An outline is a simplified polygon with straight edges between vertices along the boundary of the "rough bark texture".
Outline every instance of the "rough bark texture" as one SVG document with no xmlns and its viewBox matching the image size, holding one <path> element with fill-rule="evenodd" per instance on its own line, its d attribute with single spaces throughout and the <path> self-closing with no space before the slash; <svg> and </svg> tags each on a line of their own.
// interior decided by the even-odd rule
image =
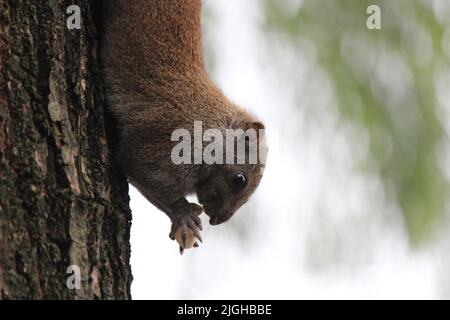
<svg viewBox="0 0 450 320">
<path fill-rule="evenodd" d="M 0 0 L 0 299 L 17 298 L 77 298 L 130 299 L 131 272 L 129 262 L 130 249 L 129 238 L 131 215 L 128 205 L 127 182 L 112 163 L 107 141 L 102 101 L 102 92 L 98 69 L 94 23 L 95 9 L 87 0 L 71 1 L 39 0 Z M 68 30 L 66 8 L 73 3 L 81 7 L 81 30 Z M 78 265 L 81 270 L 81 289 L 69 289 L 66 284 L 69 276 L 66 269 L 71 265 Z"/>
</svg>

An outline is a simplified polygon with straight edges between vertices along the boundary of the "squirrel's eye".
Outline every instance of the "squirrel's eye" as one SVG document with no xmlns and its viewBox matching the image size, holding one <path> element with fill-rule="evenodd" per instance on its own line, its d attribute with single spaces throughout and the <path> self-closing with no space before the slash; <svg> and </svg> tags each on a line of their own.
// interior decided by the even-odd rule
<svg viewBox="0 0 450 320">
<path fill-rule="evenodd" d="M 246 182 L 246 178 L 244 174 L 242 173 L 238 173 L 234 176 L 233 181 L 234 185 L 239 188 L 243 188 L 245 186 Z"/>
</svg>

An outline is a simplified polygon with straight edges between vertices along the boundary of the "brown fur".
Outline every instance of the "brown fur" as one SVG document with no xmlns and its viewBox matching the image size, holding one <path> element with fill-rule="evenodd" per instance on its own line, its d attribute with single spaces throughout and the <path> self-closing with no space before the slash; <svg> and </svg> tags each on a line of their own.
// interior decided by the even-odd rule
<svg viewBox="0 0 450 320">
<path fill-rule="evenodd" d="M 133 185 L 151 202 L 167 214 L 177 226 L 181 224 L 191 228 L 201 228 L 197 215 L 202 212 L 202 208 L 185 200 L 187 194 L 196 192 L 213 225 L 228 220 L 241 205 L 246 202 L 261 180 L 261 165 L 176 165 L 171 162 L 170 153 L 175 143 L 170 141 L 172 132 L 179 127 L 192 131 L 194 120 L 203 122 L 203 129 L 216 128 L 223 130 L 227 128 L 263 128 L 262 124 L 251 115 L 228 100 L 209 78 L 204 67 L 202 48 L 200 15 L 201 7 L 200 0 L 116 0 L 104 2 L 104 31 L 101 50 L 107 106 L 118 120 L 120 135 L 118 157 L 124 171 Z M 235 191 L 232 185 L 233 176 L 240 171 L 245 172 L 249 182 L 243 190 Z"/>
</svg>

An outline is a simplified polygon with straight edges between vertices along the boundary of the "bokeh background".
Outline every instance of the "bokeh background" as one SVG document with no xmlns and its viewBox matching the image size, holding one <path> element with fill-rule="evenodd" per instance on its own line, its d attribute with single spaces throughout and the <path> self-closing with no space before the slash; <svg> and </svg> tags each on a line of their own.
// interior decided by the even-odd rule
<svg viewBox="0 0 450 320">
<path fill-rule="evenodd" d="M 229 223 L 211 228 L 204 218 L 203 245 L 179 256 L 177 244 L 168 238 L 170 220 L 146 201 L 135 189 L 131 190 L 131 204 L 133 212 L 132 241 L 133 295 L 134 299 L 213 299 L 390 298 L 450 298 L 450 208 L 449 204 L 450 148 L 450 0 L 389 0 L 383 1 L 343 0 L 203 0 L 203 24 L 207 66 L 212 76 L 231 99 L 257 114 L 266 123 L 269 147 L 266 172 L 260 187 L 250 202 L 237 213 Z M 367 7 L 372 4 L 380 5 L 382 30 L 367 30 Z"/>
</svg>

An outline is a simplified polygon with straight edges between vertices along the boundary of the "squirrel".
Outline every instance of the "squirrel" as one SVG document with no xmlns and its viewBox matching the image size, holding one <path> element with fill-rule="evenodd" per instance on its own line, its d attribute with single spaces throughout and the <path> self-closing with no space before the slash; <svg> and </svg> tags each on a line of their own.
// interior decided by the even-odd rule
<svg viewBox="0 0 450 320">
<path fill-rule="evenodd" d="M 169 237 L 174 241 L 177 232 L 182 234 L 181 254 L 191 233 L 201 242 L 202 225 L 199 216 L 203 211 L 209 216 L 209 224 L 215 225 L 225 222 L 247 201 L 259 184 L 263 174 L 264 162 L 236 164 L 175 164 L 171 159 L 171 153 L 174 143 L 170 138 L 174 130 L 181 128 L 192 130 L 196 121 L 201 121 L 204 130 L 211 128 L 218 129 L 223 132 L 227 129 L 254 129 L 262 132 L 265 126 L 254 116 L 229 100 L 213 82 L 206 72 L 203 55 L 201 24 L 201 0 L 116 0 L 103 2 L 103 27 L 100 48 L 101 67 L 103 75 L 106 108 L 117 123 L 118 139 L 115 153 L 121 168 L 131 184 L 154 205 L 169 216 L 172 225 Z M 185 197 L 190 194 L 196 194 L 200 205 L 188 202 Z M 266 148 L 265 140 L 259 133 L 257 139 L 261 147 Z"/>
</svg>

